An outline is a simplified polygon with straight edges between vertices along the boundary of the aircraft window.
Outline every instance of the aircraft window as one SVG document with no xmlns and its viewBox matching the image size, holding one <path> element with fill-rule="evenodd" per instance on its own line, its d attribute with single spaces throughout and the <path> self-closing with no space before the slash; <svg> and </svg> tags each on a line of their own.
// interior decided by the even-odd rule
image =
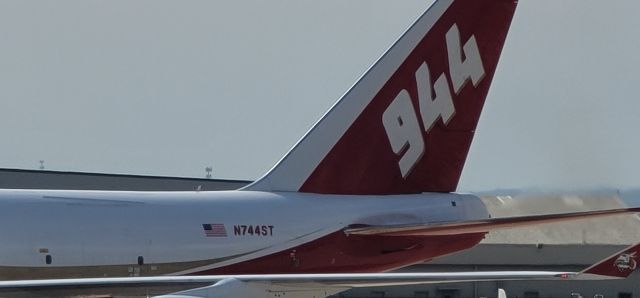
<svg viewBox="0 0 640 298">
<path fill-rule="evenodd" d="M 52 262 L 52 256 L 50 255 L 46 255 L 45 260 L 46 264 L 51 264 Z"/>
</svg>

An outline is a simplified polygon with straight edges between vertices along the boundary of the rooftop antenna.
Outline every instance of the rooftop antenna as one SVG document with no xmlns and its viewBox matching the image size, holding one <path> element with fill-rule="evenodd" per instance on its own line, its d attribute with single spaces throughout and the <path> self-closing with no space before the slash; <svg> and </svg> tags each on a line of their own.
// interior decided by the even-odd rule
<svg viewBox="0 0 640 298">
<path fill-rule="evenodd" d="M 39 168 L 40 170 L 44 170 L 45 169 L 44 164 L 45 161 L 43 160 L 39 160 L 40 165 Z"/>
<path fill-rule="evenodd" d="M 207 179 L 211 179 L 212 177 L 212 173 L 213 169 L 212 166 L 209 166 L 205 168 L 206 173 L 206 177 Z"/>
</svg>

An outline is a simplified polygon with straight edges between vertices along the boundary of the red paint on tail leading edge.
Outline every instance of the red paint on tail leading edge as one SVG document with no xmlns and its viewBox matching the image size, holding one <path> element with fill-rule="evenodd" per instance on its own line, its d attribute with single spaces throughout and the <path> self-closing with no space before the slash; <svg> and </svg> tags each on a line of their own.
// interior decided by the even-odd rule
<svg viewBox="0 0 640 298">
<path fill-rule="evenodd" d="M 267 175 L 245 189 L 272 191 L 294 191 L 329 194 L 397 194 L 428 192 L 452 192 L 456 189 L 484 102 L 490 86 L 517 2 L 513 0 L 438 0 L 361 79 Z"/>
</svg>

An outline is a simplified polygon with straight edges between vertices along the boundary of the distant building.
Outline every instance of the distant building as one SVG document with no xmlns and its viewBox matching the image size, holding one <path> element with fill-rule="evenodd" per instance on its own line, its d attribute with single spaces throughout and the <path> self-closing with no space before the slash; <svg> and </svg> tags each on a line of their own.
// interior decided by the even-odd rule
<svg viewBox="0 0 640 298">
<path fill-rule="evenodd" d="M 19 189 L 63 189 L 86 190 L 118 190 L 141 191 L 155 191 L 226 190 L 238 189 L 252 181 L 236 180 L 208 179 L 155 176 L 131 175 L 52 171 L 9 169 L 0 169 L 0 188 Z"/>
</svg>

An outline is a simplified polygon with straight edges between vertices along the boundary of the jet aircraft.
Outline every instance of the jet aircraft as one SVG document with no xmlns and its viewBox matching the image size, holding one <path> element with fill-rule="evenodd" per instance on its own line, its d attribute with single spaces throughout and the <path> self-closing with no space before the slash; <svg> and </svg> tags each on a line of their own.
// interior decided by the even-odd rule
<svg viewBox="0 0 640 298">
<path fill-rule="evenodd" d="M 0 190 L 0 292 L 61 296 L 77 293 L 101 294 L 141 288 L 149 295 L 168 297 L 324 297 L 353 287 L 428 283 L 526 279 L 564 280 L 626 277 L 635 267 L 639 246 L 633 246 L 581 272 L 473 272 L 405 274 L 385 273 L 394 269 L 472 248 L 492 230 L 538 224 L 638 212 L 636 208 L 498 218 L 492 218 L 481 200 L 475 195 L 455 192 L 485 99 L 488 93 L 517 3 L 513 0 L 437 0 L 270 171 L 250 185 L 236 191 L 152 192 L 66 191 L 46 190 Z"/>
</svg>

